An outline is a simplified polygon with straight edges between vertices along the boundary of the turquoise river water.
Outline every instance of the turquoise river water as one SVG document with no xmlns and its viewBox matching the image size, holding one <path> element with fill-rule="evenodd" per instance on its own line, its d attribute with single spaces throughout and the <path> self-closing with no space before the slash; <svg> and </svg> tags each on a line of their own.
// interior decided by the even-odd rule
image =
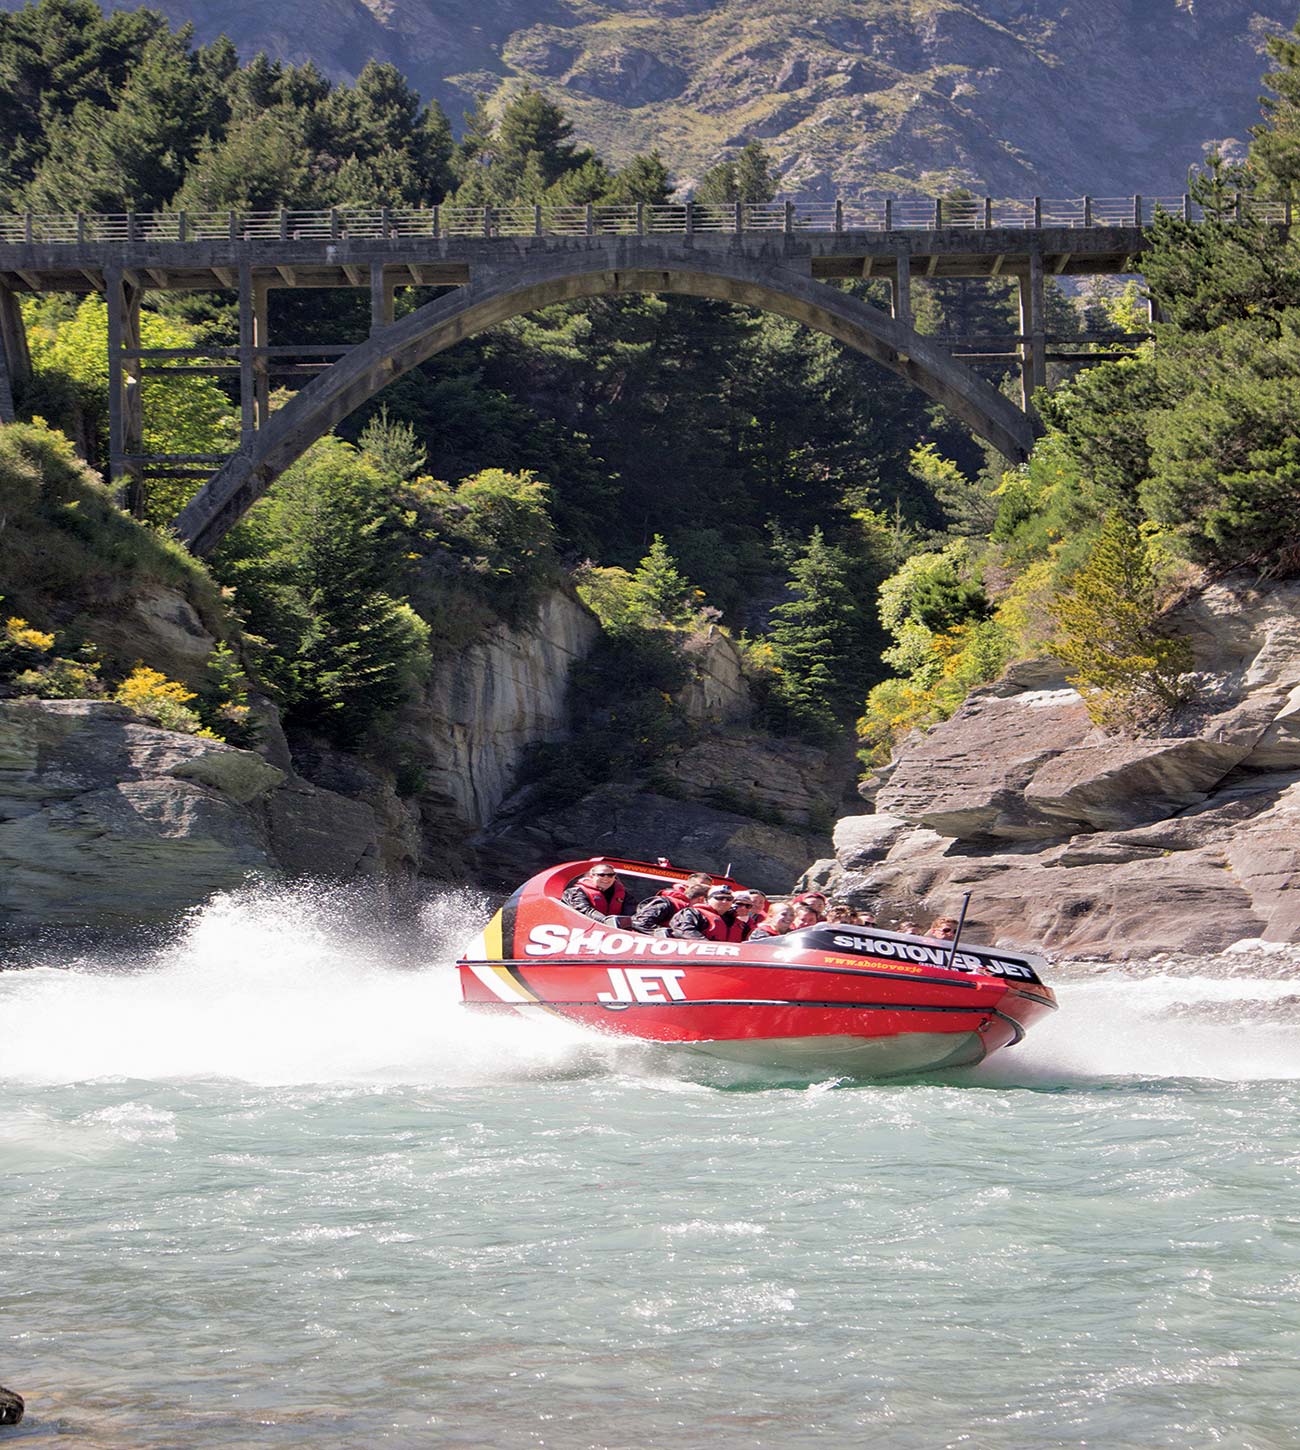
<svg viewBox="0 0 1300 1450">
<path fill-rule="evenodd" d="M 485 1021 L 462 1014 L 448 962 L 482 904 L 448 895 L 427 905 L 428 960 L 310 891 L 221 897 L 195 918 L 184 938 L 123 960 L 90 953 L 0 974 L 0 1380 L 28 1397 L 28 1415 L 0 1444 L 89 1447 L 467 1446 L 709 1450 L 870 1445 L 895 1450 L 1206 1447 L 1271 1450 L 1300 1445 L 1300 1047 L 1293 982 L 1264 975 L 1079 975 L 1059 983 L 1062 1011 L 1015 1050 L 946 1079 L 870 1086 L 718 1077 L 645 1049 L 589 1039 L 560 1025 Z"/>
</svg>

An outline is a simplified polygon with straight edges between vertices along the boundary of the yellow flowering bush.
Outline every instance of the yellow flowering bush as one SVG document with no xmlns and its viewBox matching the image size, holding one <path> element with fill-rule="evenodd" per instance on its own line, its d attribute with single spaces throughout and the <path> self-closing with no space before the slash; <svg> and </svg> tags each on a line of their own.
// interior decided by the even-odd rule
<svg viewBox="0 0 1300 1450">
<path fill-rule="evenodd" d="M 41 698 L 93 698 L 104 693 L 98 672 L 99 664 L 93 650 L 85 647 L 73 649 L 67 656 L 54 654 L 56 635 L 33 627 L 24 618 L 9 616 L 0 630 L 0 693 Z"/>
<path fill-rule="evenodd" d="M 188 706 L 197 696 L 180 682 L 168 679 L 163 672 L 138 664 L 130 675 L 119 685 L 113 696 L 115 701 L 126 706 L 139 716 L 170 730 L 217 739 L 214 732 L 204 726 L 198 714 Z"/>
<path fill-rule="evenodd" d="M 45 652 L 51 649 L 54 643 L 54 635 L 32 628 L 25 619 L 10 616 L 6 622 L 4 639 L 7 645 L 18 650 L 34 650 L 38 652 Z"/>
</svg>

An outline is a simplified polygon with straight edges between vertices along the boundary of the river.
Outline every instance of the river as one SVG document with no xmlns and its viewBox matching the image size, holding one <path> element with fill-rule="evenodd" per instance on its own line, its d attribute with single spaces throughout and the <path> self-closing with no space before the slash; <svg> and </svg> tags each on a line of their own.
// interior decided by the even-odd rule
<svg viewBox="0 0 1300 1450">
<path fill-rule="evenodd" d="M 706 1450 L 867 1445 L 896 1450 L 1207 1447 L 1290 1450 L 1300 1443 L 1300 1047 L 1294 978 L 1215 969 L 1062 974 L 1058 1015 L 987 1065 L 917 1084 L 784 1083 L 715 1075 L 646 1049 L 588 1039 L 562 1025 L 487 1021 L 461 1013 L 448 960 L 483 904 L 451 894 L 426 905 L 427 955 L 327 893 L 282 890 L 222 896 L 196 915 L 181 938 L 128 953 L 67 953 L 0 974 L 0 1380 L 28 1397 L 28 1418 L 0 1443 L 96 1447 L 462 1446 Z"/>
</svg>

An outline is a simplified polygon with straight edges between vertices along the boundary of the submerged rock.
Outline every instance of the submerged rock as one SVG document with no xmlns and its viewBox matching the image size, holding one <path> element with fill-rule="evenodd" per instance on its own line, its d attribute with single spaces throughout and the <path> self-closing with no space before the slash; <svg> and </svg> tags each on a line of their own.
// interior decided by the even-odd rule
<svg viewBox="0 0 1300 1450">
<path fill-rule="evenodd" d="M 21 1422 L 25 1411 L 25 1402 L 22 1396 L 0 1385 L 0 1425 L 15 1425 Z"/>
</svg>

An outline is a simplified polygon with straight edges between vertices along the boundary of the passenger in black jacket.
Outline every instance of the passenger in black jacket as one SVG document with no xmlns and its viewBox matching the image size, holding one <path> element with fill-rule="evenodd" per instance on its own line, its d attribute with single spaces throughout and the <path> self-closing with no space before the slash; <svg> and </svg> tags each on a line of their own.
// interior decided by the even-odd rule
<svg viewBox="0 0 1300 1450">
<path fill-rule="evenodd" d="M 564 891 L 562 901 L 568 906 L 584 915 L 609 926 L 630 927 L 638 905 L 618 879 L 613 869 L 603 863 L 596 863 L 585 876 Z"/>
<path fill-rule="evenodd" d="M 733 906 L 734 896 L 731 888 L 719 885 L 709 889 L 703 900 L 696 899 L 673 917 L 668 932 L 670 937 L 689 940 L 744 941 L 748 934 L 748 925 L 739 920 Z"/>
<path fill-rule="evenodd" d="M 635 913 L 632 925 L 635 930 L 649 934 L 653 933 L 659 928 L 666 928 L 674 916 L 692 901 L 704 896 L 713 879 L 705 873 L 695 873 L 680 884 L 665 888 L 659 893 L 645 900 Z"/>
</svg>

